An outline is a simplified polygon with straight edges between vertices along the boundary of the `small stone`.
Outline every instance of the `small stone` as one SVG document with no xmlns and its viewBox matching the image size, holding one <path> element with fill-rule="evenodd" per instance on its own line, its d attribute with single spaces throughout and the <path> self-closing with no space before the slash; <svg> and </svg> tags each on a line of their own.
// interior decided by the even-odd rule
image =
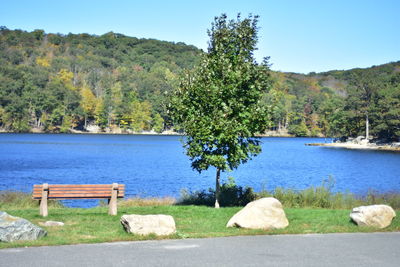
<svg viewBox="0 0 400 267">
<path fill-rule="evenodd" d="M 384 228 L 390 225 L 393 219 L 396 215 L 395 211 L 390 206 L 386 205 L 371 205 L 369 206 L 362 206 L 354 208 L 350 214 L 350 218 L 359 226 L 368 226 L 380 228 Z"/>
<path fill-rule="evenodd" d="M 35 240 L 42 237 L 47 235 L 47 232 L 41 228 L 33 224 L 27 220 L 22 218 L 12 216 L 5 212 L 0 211 L 0 241 L 5 242 L 11 242 L 19 240 Z"/>
<path fill-rule="evenodd" d="M 57 226 L 64 226 L 64 223 L 63 222 L 53 221 L 45 221 L 47 222 L 42 223 L 44 222 L 39 222 L 39 225 L 48 227 Z"/>
<path fill-rule="evenodd" d="M 263 229 L 267 230 L 272 229 L 281 229 L 286 227 L 290 224 L 287 219 L 281 203 L 275 198 L 270 197 L 268 198 L 263 198 L 249 203 L 241 210 L 234 215 L 228 222 L 226 226 L 229 227 L 237 227 L 253 229 Z"/>
<path fill-rule="evenodd" d="M 169 235 L 175 233 L 176 229 L 175 222 L 172 216 L 168 215 L 140 215 L 132 214 L 130 215 L 123 215 L 120 220 L 125 230 L 129 233 L 137 234 L 142 235 L 154 234 L 159 236 L 162 235 Z"/>
</svg>

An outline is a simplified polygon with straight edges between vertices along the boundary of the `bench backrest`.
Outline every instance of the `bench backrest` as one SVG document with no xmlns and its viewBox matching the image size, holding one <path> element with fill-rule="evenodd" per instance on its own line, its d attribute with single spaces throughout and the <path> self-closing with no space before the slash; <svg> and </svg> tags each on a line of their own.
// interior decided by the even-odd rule
<svg viewBox="0 0 400 267">
<path fill-rule="evenodd" d="M 48 184 L 48 199 L 105 199 L 109 198 L 110 200 L 113 186 L 112 184 L 84 184 L 80 185 L 68 184 Z M 33 190 L 33 199 L 41 200 L 42 194 L 43 185 L 34 185 Z M 125 184 L 118 184 L 117 191 L 118 191 L 117 198 L 124 198 L 125 188 Z"/>
</svg>

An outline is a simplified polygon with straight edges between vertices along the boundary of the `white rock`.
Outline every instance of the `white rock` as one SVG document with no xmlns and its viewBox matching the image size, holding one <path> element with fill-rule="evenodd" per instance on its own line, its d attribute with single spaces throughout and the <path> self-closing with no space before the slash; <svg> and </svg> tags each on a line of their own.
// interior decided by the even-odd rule
<svg viewBox="0 0 400 267">
<path fill-rule="evenodd" d="M 39 222 L 40 225 L 49 227 L 54 226 L 64 226 L 64 223 L 63 222 L 53 221 L 45 221 L 47 222 L 42 223 L 44 222 Z"/>
<path fill-rule="evenodd" d="M 359 144 L 362 145 L 368 145 L 369 144 L 369 140 L 368 139 L 364 139 L 360 141 Z"/>
<path fill-rule="evenodd" d="M 126 232 L 141 235 L 155 234 L 158 235 L 168 235 L 172 234 L 176 232 L 176 228 L 174 218 L 169 215 L 139 215 L 134 214 L 130 215 L 123 215 L 120 220 Z"/>
<path fill-rule="evenodd" d="M 393 219 L 396 215 L 395 211 L 391 207 L 387 205 L 371 205 L 369 206 L 362 206 L 354 208 L 350 214 L 350 218 L 359 226 L 370 226 L 380 228 L 384 228 L 390 225 Z"/>
<path fill-rule="evenodd" d="M 101 132 L 101 128 L 97 125 L 93 124 L 89 124 L 86 126 L 86 130 L 89 132 L 93 133 L 97 133 Z"/>
<path fill-rule="evenodd" d="M 231 218 L 227 224 L 227 227 L 239 227 L 253 229 L 281 229 L 286 227 L 290 224 L 287 219 L 281 203 L 275 198 L 270 197 L 268 198 L 264 198 L 248 203 L 243 209 L 238 212 Z"/>
</svg>

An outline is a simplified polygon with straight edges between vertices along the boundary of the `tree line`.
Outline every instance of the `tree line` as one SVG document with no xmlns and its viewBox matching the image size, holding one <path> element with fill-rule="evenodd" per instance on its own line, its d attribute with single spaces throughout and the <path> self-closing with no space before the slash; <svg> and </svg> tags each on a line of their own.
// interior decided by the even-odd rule
<svg viewBox="0 0 400 267">
<path fill-rule="evenodd" d="M 287 129 L 289 133 L 299 136 L 312 136 L 351 137 L 362 136 L 371 139 L 378 139 L 384 141 L 395 141 L 400 137 L 400 61 L 363 69 L 355 69 L 343 71 L 332 71 L 321 73 L 310 73 L 306 75 L 278 72 L 272 73 L 275 81 L 272 92 L 266 99 L 271 103 L 275 103 L 273 113 L 273 124 L 276 129 Z"/>
<path fill-rule="evenodd" d="M 85 131 L 91 124 L 106 132 L 122 131 L 129 132 L 153 131 L 160 132 L 174 127 L 166 108 L 170 100 L 170 92 L 179 87 L 184 70 L 190 70 L 199 65 L 203 52 L 195 47 L 181 43 L 174 43 L 148 39 L 140 39 L 110 32 L 100 36 L 85 34 L 59 34 L 45 33 L 42 29 L 29 32 L 18 30 L 10 30 L 5 27 L 0 27 L 0 128 L 6 131 L 19 132 L 39 131 L 52 132 L 69 132 L 74 129 Z M 367 135 L 366 128 L 370 137 L 388 140 L 398 140 L 400 132 L 400 61 L 364 69 L 303 74 L 270 71 L 272 86 L 262 99 L 271 108 L 270 115 L 271 123 L 265 131 L 274 130 L 299 136 L 330 136 L 334 137 Z"/>
</svg>

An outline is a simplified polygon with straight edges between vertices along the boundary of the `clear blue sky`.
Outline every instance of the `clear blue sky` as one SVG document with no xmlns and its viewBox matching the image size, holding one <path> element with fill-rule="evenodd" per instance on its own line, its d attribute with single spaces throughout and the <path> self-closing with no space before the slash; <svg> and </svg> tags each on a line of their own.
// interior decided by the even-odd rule
<svg viewBox="0 0 400 267">
<path fill-rule="evenodd" d="M 141 38 L 150 38 L 191 44 L 206 50 L 208 37 L 206 32 L 215 16 L 225 13 L 233 19 L 239 11 L 244 15 L 251 13 L 260 15 L 259 48 L 256 55 L 259 60 L 265 56 L 271 56 L 272 69 L 276 70 L 306 73 L 313 71 L 319 72 L 335 69 L 348 69 L 356 67 L 367 67 L 400 60 L 400 0 L 241 0 L 204 0 L 200 1 L 180 0 L 116 0 L 112 1 L 94 0 L 71 0 L 67 1 L 47 0 L 4 0 L 0 6 L 0 25 L 13 29 L 31 30 L 40 29 L 54 33 L 87 33 L 100 35 L 110 31 Z"/>
</svg>

